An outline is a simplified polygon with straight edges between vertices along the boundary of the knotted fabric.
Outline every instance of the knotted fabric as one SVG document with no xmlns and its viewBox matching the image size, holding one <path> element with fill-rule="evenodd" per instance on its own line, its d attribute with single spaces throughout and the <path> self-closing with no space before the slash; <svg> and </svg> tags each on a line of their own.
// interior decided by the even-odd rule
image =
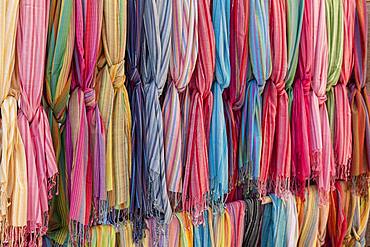
<svg viewBox="0 0 370 247">
<path fill-rule="evenodd" d="M 27 224 L 27 206 L 22 204 L 27 197 L 27 175 L 26 156 L 25 149 L 17 123 L 17 97 L 19 93 L 15 89 L 17 83 L 14 76 L 15 54 L 15 49 L 17 28 L 19 4 L 19 1 L 0 1 L 0 86 L 1 122 L 1 137 L 0 185 L 0 246 L 6 241 L 11 245 L 16 244 L 22 245 L 22 239 L 24 240 L 25 228 Z M 5 238 L 7 236 L 6 232 L 19 232 L 16 236 Z"/>
<path fill-rule="evenodd" d="M 66 149 L 67 171 L 69 179 L 68 190 L 70 207 L 70 212 L 69 216 L 71 228 L 70 230 L 72 243 L 84 244 L 88 232 L 86 228 L 91 222 L 91 209 L 98 210 L 106 199 L 105 178 L 105 132 L 99 109 L 95 97 L 95 69 L 98 53 L 98 47 L 100 39 L 103 5 L 101 1 L 87 0 L 79 0 L 75 2 L 75 15 L 76 27 L 74 55 L 72 75 L 71 96 L 68 109 L 66 128 Z"/>
<path fill-rule="evenodd" d="M 229 190 L 228 201 L 234 201 L 236 196 L 236 188 L 238 181 L 238 146 L 240 130 L 241 114 L 241 110 L 243 106 L 245 97 L 245 92 L 247 80 L 247 71 L 249 64 L 249 48 L 248 44 L 249 20 L 249 2 L 242 0 L 231 0 L 230 21 L 230 69 L 230 84 L 228 88 L 226 88 L 223 94 L 225 107 L 225 115 L 228 143 L 228 159 Z"/>
<path fill-rule="evenodd" d="M 18 76 L 21 93 L 19 105 L 21 110 L 18 114 L 18 124 L 26 152 L 27 174 L 27 198 L 21 198 L 22 201 L 27 200 L 27 231 L 28 235 L 27 244 L 31 246 L 39 244 L 42 239 L 38 238 L 46 233 L 48 222 L 48 199 L 51 199 L 53 189 L 55 185 L 55 177 L 58 172 L 49 125 L 46 114 L 41 105 L 41 99 L 44 81 L 44 64 L 46 52 L 47 31 L 49 8 L 49 1 L 42 1 L 26 0 L 20 2 L 19 9 L 19 15 L 17 35 L 17 54 Z"/>
<path fill-rule="evenodd" d="M 261 157 L 260 186 L 261 194 L 265 196 L 267 192 L 275 193 L 278 196 L 283 196 L 289 188 L 288 185 L 288 180 L 290 176 L 290 154 L 291 150 L 290 129 L 288 110 L 288 97 L 285 88 L 285 80 L 287 72 L 287 47 L 286 12 L 286 0 L 270 1 L 269 13 L 266 13 L 269 17 L 271 52 L 272 71 L 270 79 L 266 84 L 263 96 L 262 131 L 262 139 L 263 143 Z M 266 189 L 268 186 L 268 191 Z"/>
<path fill-rule="evenodd" d="M 261 124 L 262 106 L 261 97 L 266 81 L 270 77 L 271 71 L 271 63 L 269 25 L 269 1 L 265 0 L 250 0 L 249 3 L 249 48 L 251 65 L 254 78 L 248 82 L 244 105 L 242 114 L 241 129 L 239 147 L 239 176 L 241 180 L 247 182 L 248 180 L 257 181 L 260 175 L 261 156 L 262 144 L 262 135 Z"/>
<path fill-rule="evenodd" d="M 69 219 L 68 202 L 66 191 L 67 180 L 65 150 L 65 141 L 64 136 L 67 105 L 72 77 L 71 68 L 75 34 L 75 17 L 73 1 L 69 0 L 59 1 L 53 1 L 50 1 L 50 10 L 48 32 L 47 58 L 45 76 L 45 98 L 47 103 L 46 110 L 48 115 L 54 148 L 58 165 L 59 174 L 57 188 L 58 194 L 54 196 L 51 204 L 48 236 L 58 244 L 63 244 L 67 240 Z"/>
<path fill-rule="evenodd" d="M 334 161 L 332 155 L 332 150 L 331 135 L 326 104 L 326 87 L 328 68 L 328 53 L 327 34 L 326 25 L 322 24 L 326 22 L 325 1 L 317 0 L 313 1 L 312 15 L 314 31 L 313 36 L 314 40 L 313 49 L 314 54 L 313 59 L 313 79 L 311 85 L 312 90 L 310 93 L 310 128 L 310 140 L 311 164 L 312 176 L 317 183 L 320 196 L 320 203 L 325 204 L 328 200 L 328 195 L 330 188 L 330 180 L 333 179 L 331 171 L 332 164 Z"/>
<path fill-rule="evenodd" d="M 245 207 L 246 205 L 244 201 L 234 201 L 234 202 L 226 204 L 226 212 L 229 216 L 231 229 L 230 228 L 231 234 L 231 245 L 229 246 L 237 247 L 241 247 L 243 243 L 243 239 L 245 223 L 245 212 L 246 208 Z"/>
<path fill-rule="evenodd" d="M 143 229 L 145 226 L 144 218 L 147 208 L 145 197 L 146 184 L 145 177 L 145 167 L 146 161 L 144 158 L 145 143 L 144 112 L 142 109 L 144 106 L 144 95 L 142 81 L 138 69 L 141 54 L 142 40 L 143 12 L 144 0 L 128 0 L 128 37 L 127 41 L 128 73 L 131 91 L 130 100 L 132 123 L 132 162 L 131 177 L 130 206 L 130 214 L 133 224 L 133 238 L 136 243 L 143 238 Z"/>
<path fill-rule="evenodd" d="M 188 127 L 187 152 L 187 158 L 185 171 L 184 190 L 183 196 L 187 195 L 192 199 L 188 202 L 194 205 L 184 205 L 186 209 L 194 208 L 193 218 L 195 225 L 203 223 L 202 213 L 206 208 L 206 198 L 209 192 L 209 171 L 208 148 L 211 113 L 213 98 L 210 89 L 212 84 L 213 74 L 215 66 L 215 40 L 211 17 L 209 0 L 198 0 L 198 25 L 197 34 L 199 38 L 199 44 L 198 57 L 193 81 L 191 80 L 189 86 L 191 90 L 190 106 Z"/>
<path fill-rule="evenodd" d="M 127 209 L 130 204 L 129 183 L 131 172 L 131 114 L 128 95 L 125 85 L 126 80 L 124 62 L 126 48 L 127 26 L 127 0 L 107 0 L 103 2 L 103 14 L 102 37 L 103 51 L 99 60 L 99 65 L 100 69 L 97 80 L 100 87 L 99 93 L 98 104 L 101 114 L 106 134 L 105 145 L 105 177 L 96 177 L 93 181 L 97 180 L 101 183 L 105 182 L 105 189 L 108 194 L 109 208 L 119 210 Z M 104 220 L 104 213 L 106 205 L 100 205 L 99 212 L 99 221 Z M 98 194 L 94 196 L 97 198 Z"/>
</svg>

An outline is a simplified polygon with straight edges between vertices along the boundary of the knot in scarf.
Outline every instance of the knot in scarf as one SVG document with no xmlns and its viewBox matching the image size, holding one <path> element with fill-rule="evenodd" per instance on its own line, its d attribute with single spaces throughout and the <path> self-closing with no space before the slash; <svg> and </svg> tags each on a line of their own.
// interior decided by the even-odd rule
<svg viewBox="0 0 370 247">
<path fill-rule="evenodd" d="M 96 105 L 95 90 L 90 88 L 86 88 L 84 91 L 84 97 L 85 105 L 88 109 L 91 108 L 95 108 Z"/>
<path fill-rule="evenodd" d="M 135 87 L 141 84 L 142 83 L 141 79 L 140 74 L 137 67 L 135 66 L 136 67 L 129 66 L 128 75 L 129 75 L 129 79 L 133 86 Z"/>
<path fill-rule="evenodd" d="M 112 83 L 113 83 L 113 87 L 115 91 L 119 91 L 118 90 L 123 88 L 125 83 L 126 78 L 124 68 L 124 60 L 122 60 L 122 61 L 116 64 L 109 66 L 109 70 Z"/>
</svg>

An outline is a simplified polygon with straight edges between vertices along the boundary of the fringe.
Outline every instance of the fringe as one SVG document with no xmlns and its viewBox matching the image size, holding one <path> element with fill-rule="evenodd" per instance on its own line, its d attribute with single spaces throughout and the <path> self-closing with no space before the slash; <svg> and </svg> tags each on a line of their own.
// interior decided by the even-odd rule
<svg viewBox="0 0 370 247">
<path fill-rule="evenodd" d="M 71 219 L 69 228 L 70 230 L 70 235 L 69 244 L 72 246 L 84 246 L 90 242 L 89 226 L 84 225 L 76 221 L 72 220 Z"/>
<path fill-rule="evenodd" d="M 354 176 L 352 179 L 351 187 L 351 191 L 355 193 L 360 196 L 367 196 L 370 183 L 370 178 L 369 176 L 370 174 L 365 173 L 358 176 Z"/>
<path fill-rule="evenodd" d="M 321 168 L 320 166 L 321 162 L 322 150 L 320 149 L 316 150 L 314 150 L 312 151 L 310 159 L 311 159 L 311 178 L 315 180 L 319 178 Z"/>
<path fill-rule="evenodd" d="M 26 230 L 26 226 L 22 227 L 7 226 L 3 225 L 2 227 L 4 227 L 4 234 L 1 242 L 1 246 L 26 246 L 27 244 L 26 238 L 27 238 Z"/>
<path fill-rule="evenodd" d="M 350 175 L 350 170 L 351 158 L 349 158 L 347 162 L 343 163 L 338 163 L 338 161 L 335 162 L 337 170 L 336 169 L 337 179 L 338 179 L 342 180 L 347 181 Z"/>
</svg>

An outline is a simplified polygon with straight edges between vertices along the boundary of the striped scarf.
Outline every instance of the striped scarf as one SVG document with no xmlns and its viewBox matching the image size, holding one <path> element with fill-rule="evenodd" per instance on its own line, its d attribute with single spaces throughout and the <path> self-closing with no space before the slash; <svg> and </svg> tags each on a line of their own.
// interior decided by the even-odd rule
<svg viewBox="0 0 370 247">
<path fill-rule="evenodd" d="M 214 246 L 213 225 L 212 213 L 211 209 L 209 209 L 204 211 L 204 220 L 203 224 L 196 226 L 195 225 L 193 229 L 194 231 L 194 246 L 196 247 L 209 246 Z"/>
<path fill-rule="evenodd" d="M 135 245 L 135 244 L 132 237 L 133 235 L 132 230 L 132 223 L 130 222 L 126 222 L 124 223 L 120 223 L 118 227 L 118 232 L 119 236 L 116 241 L 118 242 L 117 245 L 123 247 L 134 247 Z"/>
<path fill-rule="evenodd" d="M 299 45 L 297 73 L 294 80 L 293 89 L 293 93 L 288 89 L 289 98 L 292 100 L 291 113 L 292 141 L 292 189 L 295 194 L 303 198 L 305 193 L 305 187 L 306 183 L 310 177 L 310 162 L 309 139 L 309 101 L 310 103 L 309 95 L 312 77 L 313 51 L 313 37 L 312 2 L 311 0 L 303 0 L 299 2 L 300 16 L 292 15 L 291 16 L 295 22 L 299 20 L 301 33 Z M 288 11 L 288 17 L 289 15 L 290 11 Z M 298 9 L 298 7 L 292 9 Z"/>
<path fill-rule="evenodd" d="M 215 66 L 215 39 L 211 19 L 210 8 L 210 4 L 209 0 L 198 0 L 198 27 L 197 32 L 199 39 L 199 45 L 198 58 L 195 70 L 194 78 L 190 83 L 191 93 L 189 119 L 187 146 L 187 159 L 185 171 L 184 188 L 186 190 L 183 196 L 189 194 L 191 198 L 195 200 L 196 206 L 193 218 L 195 225 L 202 223 L 202 213 L 206 208 L 206 197 L 209 192 L 209 176 L 208 149 L 210 122 L 213 99 L 210 89 L 212 84 L 213 74 Z M 192 205 L 187 205 L 183 208 L 188 208 Z"/>
<path fill-rule="evenodd" d="M 245 215 L 246 205 L 244 201 L 234 201 L 234 202 L 226 204 L 226 212 L 229 216 L 231 229 L 230 228 L 231 234 L 231 246 L 236 247 L 241 247 L 243 243 L 243 238 L 245 223 Z"/>
<path fill-rule="evenodd" d="M 74 44 L 75 33 L 74 8 L 73 1 L 68 0 L 62 1 L 51 1 L 49 18 L 48 35 L 47 57 L 45 77 L 45 88 L 46 110 L 48 115 L 53 142 L 59 173 L 57 188 L 58 194 L 54 196 L 51 204 L 48 234 L 50 238 L 59 244 L 65 243 L 68 235 L 68 217 L 69 213 L 68 204 L 68 200 L 66 192 L 67 186 L 65 151 L 65 122 L 67 106 L 71 82 L 71 67 Z"/>
<path fill-rule="evenodd" d="M 145 105 L 145 130 L 146 130 L 144 151 L 147 162 L 145 167 L 147 184 L 146 198 L 148 205 L 148 216 L 154 216 L 162 223 L 169 223 L 172 212 L 167 192 L 165 172 L 165 164 L 163 134 L 163 124 L 161 108 L 159 98 L 167 79 L 170 55 L 170 34 L 171 2 L 167 0 L 160 0 L 156 1 L 147 1 L 144 8 L 143 19 L 143 29 L 141 61 L 141 73 L 144 86 L 145 95 L 144 99 Z"/>
<path fill-rule="evenodd" d="M 265 84 L 271 73 L 270 37 L 268 28 L 269 24 L 268 5 L 269 1 L 265 0 L 249 0 L 250 11 L 249 20 L 249 48 L 251 65 L 254 78 L 248 82 L 247 91 L 245 98 L 245 102 L 242 115 L 240 141 L 239 144 L 239 175 L 241 181 L 248 182 L 248 180 L 257 181 L 260 175 L 261 153 L 262 145 L 261 116 L 262 106 L 261 97 Z"/>
<path fill-rule="evenodd" d="M 331 135 L 326 105 L 325 106 L 326 96 L 326 84 L 328 68 L 328 50 L 326 25 L 323 25 L 326 19 L 325 10 L 325 1 L 317 0 L 313 0 L 312 13 L 314 31 L 313 50 L 314 54 L 313 59 L 313 77 L 311 85 L 312 90 L 310 93 L 310 121 L 310 138 L 311 166 L 312 176 L 315 180 L 317 184 L 320 197 L 320 203 L 325 204 L 328 200 L 328 194 L 330 189 L 331 175 L 331 169 L 333 160 L 332 153 Z"/>
<path fill-rule="evenodd" d="M 262 221 L 263 208 L 259 199 L 253 199 L 249 198 L 244 202 L 246 203 L 245 210 L 245 218 L 244 220 L 245 224 L 244 229 L 243 246 L 247 246 L 258 245 L 260 238 L 261 231 Z"/>
<path fill-rule="evenodd" d="M 124 61 L 126 46 L 127 4 L 127 0 L 106 0 L 103 4 L 103 12 L 102 41 L 103 47 L 98 64 L 99 72 L 97 76 L 98 104 L 101 114 L 106 134 L 105 147 L 105 177 L 94 177 L 95 204 L 98 206 L 98 218 L 99 222 L 104 222 L 106 217 L 106 210 L 107 205 L 104 201 L 98 202 L 99 195 L 97 190 L 99 186 L 104 187 L 107 192 L 110 209 L 118 210 L 127 209 L 130 205 L 129 182 L 131 171 L 131 116 L 128 95 L 125 85 L 126 78 L 125 74 Z"/>
<path fill-rule="evenodd" d="M 229 54 L 230 32 L 230 0 L 213 0 L 212 20 L 213 24 L 216 48 L 216 57 L 215 80 L 212 86 L 212 92 L 214 96 L 214 100 L 210 130 L 209 161 L 209 172 L 211 196 L 211 202 L 215 208 L 220 207 L 224 203 L 225 197 L 228 192 L 228 154 L 227 135 L 222 96 L 223 90 L 229 86 L 230 80 L 230 58 Z"/>
<path fill-rule="evenodd" d="M 143 10 L 144 4 L 144 0 L 128 0 L 128 28 L 127 32 L 128 36 L 127 42 L 128 74 L 131 92 L 130 96 L 130 100 L 132 123 L 132 154 L 131 185 L 130 198 L 133 198 L 130 202 L 130 216 L 133 223 L 133 238 L 136 244 L 143 236 L 143 230 L 145 226 L 144 218 L 147 208 L 145 197 L 146 183 L 145 179 L 146 175 L 145 170 L 146 161 L 144 152 L 146 143 L 145 144 L 144 111 L 140 110 L 144 107 L 144 93 L 141 78 L 138 69 L 141 54 L 142 42 Z"/>
<path fill-rule="evenodd" d="M 288 97 L 285 88 L 285 80 L 287 72 L 287 44 L 286 21 L 286 4 L 285 0 L 270 1 L 269 11 L 269 15 L 271 50 L 271 57 L 272 71 L 270 79 L 266 84 L 263 96 L 262 129 L 262 139 L 263 143 L 262 147 L 261 160 L 260 188 L 262 195 L 266 195 L 266 193 L 270 192 L 274 193 L 278 196 L 283 196 L 289 188 L 288 183 L 290 175 L 290 155 L 291 149 L 290 130 L 288 110 Z"/>
<path fill-rule="evenodd" d="M 225 107 L 225 116 L 228 142 L 229 182 L 229 190 L 228 201 L 234 201 L 236 196 L 236 188 L 238 181 L 238 158 L 239 152 L 238 147 L 238 143 L 240 131 L 241 111 L 244 103 L 246 83 L 247 69 L 249 65 L 249 50 L 248 42 L 249 22 L 248 18 L 249 14 L 249 2 L 242 0 L 232 0 L 230 14 L 230 62 L 231 70 L 229 87 L 225 89 L 223 94 Z"/>
<path fill-rule="evenodd" d="M 41 105 L 41 99 L 44 80 L 44 64 L 46 53 L 47 30 L 49 7 L 49 1 L 41 1 L 28 0 L 20 2 L 19 9 L 19 17 L 17 35 L 17 54 L 18 76 L 21 93 L 19 105 L 18 124 L 26 152 L 27 172 L 27 183 L 28 197 L 22 199 L 27 201 L 27 244 L 32 246 L 40 243 L 41 239 L 39 237 L 45 234 L 48 226 L 48 201 L 52 196 L 52 190 L 55 184 L 55 178 L 58 170 L 55 158 L 55 154 L 46 113 Z"/>
<path fill-rule="evenodd" d="M 15 59 L 15 51 L 17 24 L 18 20 L 19 0 L 14 1 L 1 1 L 0 4 L 0 63 L 0 81 L 1 125 L 0 133 L 1 143 L 0 148 L 1 152 L 0 175 L 0 246 L 6 241 L 11 245 L 15 244 L 24 245 L 24 230 L 27 224 L 27 207 L 22 206 L 22 202 L 27 196 L 27 173 L 25 148 L 23 144 L 17 122 L 17 98 L 20 94 L 15 88 L 16 85 L 12 85 L 12 79 L 14 71 Z M 17 232 L 13 238 L 9 238 L 9 232 Z M 18 179 L 13 179 L 16 175 Z"/>
<path fill-rule="evenodd" d="M 191 217 L 188 213 L 184 212 L 180 212 L 175 214 L 174 214 L 170 223 L 169 228 L 169 239 L 168 246 L 190 247 L 192 247 L 194 243 L 192 242 L 194 241 L 193 237 L 193 226 L 191 222 Z"/>
<path fill-rule="evenodd" d="M 231 247 L 231 237 L 232 239 L 231 232 L 231 221 L 230 216 L 225 209 L 224 211 L 220 212 L 215 212 L 217 213 L 213 215 L 213 223 L 214 245 L 212 246 L 219 247 Z"/>
<path fill-rule="evenodd" d="M 168 190 L 173 200 L 175 209 L 178 205 L 179 195 L 183 193 L 183 198 L 187 197 L 188 188 L 182 188 L 183 178 L 183 170 L 186 154 L 186 133 L 188 114 L 188 94 L 187 87 L 194 69 L 198 52 L 197 13 L 197 5 L 195 0 L 185 0 L 183 1 L 173 1 L 172 10 L 171 49 L 170 68 L 171 82 L 170 80 L 163 104 L 164 134 L 165 155 L 166 167 L 166 177 Z M 193 197 L 187 201 L 183 201 L 183 206 L 187 202 L 186 210 L 194 206 Z M 183 92 L 185 96 L 180 107 L 180 98 L 179 93 Z"/>
<path fill-rule="evenodd" d="M 100 112 L 95 99 L 95 67 L 97 59 L 101 28 L 103 8 L 102 7 L 102 2 L 87 0 L 77 0 L 75 4 L 76 32 L 73 73 L 72 74 L 71 96 L 69 103 L 66 127 L 66 149 L 67 171 L 70 183 L 68 189 L 70 207 L 71 233 L 71 239 L 73 243 L 83 244 L 88 233 L 86 227 L 90 224 L 92 204 L 94 202 L 93 197 L 99 201 L 106 200 L 106 196 L 105 183 L 101 183 L 97 178 L 105 179 L 105 157 L 104 142 L 105 134 Z M 98 205 L 94 204 L 94 210 L 98 209 Z"/>
<path fill-rule="evenodd" d="M 114 227 L 110 225 L 99 225 L 91 228 L 90 233 L 91 237 L 91 241 L 88 246 L 95 247 L 103 246 L 108 247 L 115 247 L 116 245 L 116 233 Z"/>
</svg>

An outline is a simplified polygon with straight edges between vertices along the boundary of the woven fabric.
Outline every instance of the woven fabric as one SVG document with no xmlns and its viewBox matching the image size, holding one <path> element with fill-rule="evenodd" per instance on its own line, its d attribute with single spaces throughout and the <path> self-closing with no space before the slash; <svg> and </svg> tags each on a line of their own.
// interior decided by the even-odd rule
<svg viewBox="0 0 370 247">
<path fill-rule="evenodd" d="M 261 204 L 261 201 L 257 199 L 246 199 L 245 204 L 246 202 L 245 221 L 244 219 L 245 225 L 244 229 L 243 246 L 257 245 L 259 243 L 260 239 L 261 230 L 262 222 L 263 208 Z"/>
<path fill-rule="evenodd" d="M 245 215 L 246 205 L 244 201 L 237 201 L 230 203 L 226 204 L 226 212 L 229 216 L 231 229 L 230 228 L 231 234 L 231 241 L 230 246 L 241 247 L 243 243 L 243 239 L 245 223 Z"/>
</svg>

